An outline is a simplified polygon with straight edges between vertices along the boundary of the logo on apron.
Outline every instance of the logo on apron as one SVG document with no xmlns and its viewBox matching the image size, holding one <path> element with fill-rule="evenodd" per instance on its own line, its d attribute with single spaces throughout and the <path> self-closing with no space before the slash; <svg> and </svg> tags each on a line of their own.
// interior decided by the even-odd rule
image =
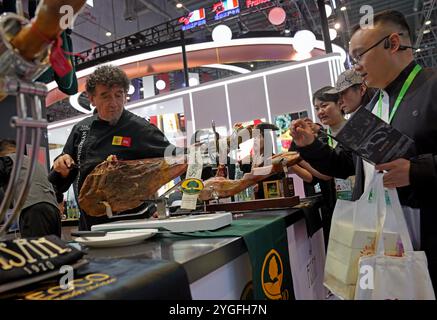
<svg viewBox="0 0 437 320">
<path fill-rule="evenodd" d="M 112 141 L 112 145 L 122 146 L 126 147 L 130 147 L 131 145 L 131 137 L 114 136 Z"/>
</svg>

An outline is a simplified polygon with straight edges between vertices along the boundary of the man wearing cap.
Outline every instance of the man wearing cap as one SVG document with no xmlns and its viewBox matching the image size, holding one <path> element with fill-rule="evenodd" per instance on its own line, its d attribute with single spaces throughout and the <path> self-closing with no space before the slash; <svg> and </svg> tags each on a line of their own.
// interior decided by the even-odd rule
<svg viewBox="0 0 437 320">
<path fill-rule="evenodd" d="M 370 101 L 374 93 L 372 89 L 367 88 L 363 81 L 361 75 L 353 69 L 349 69 L 340 74 L 338 78 L 334 88 L 325 93 L 332 94 L 340 94 L 340 102 L 339 100 L 340 107 L 345 114 L 353 114 L 359 107 L 367 105 Z"/>
</svg>

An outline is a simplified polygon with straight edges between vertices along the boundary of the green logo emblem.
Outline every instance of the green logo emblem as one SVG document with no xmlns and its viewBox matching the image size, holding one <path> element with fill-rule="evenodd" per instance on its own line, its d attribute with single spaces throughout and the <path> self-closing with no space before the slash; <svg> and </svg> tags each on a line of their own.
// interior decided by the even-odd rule
<svg viewBox="0 0 437 320">
<path fill-rule="evenodd" d="M 192 178 L 188 178 L 182 182 L 181 187 L 182 192 L 190 195 L 194 195 L 198 194 L 204 189 L 204 185 L 202 181 L 198 179 Z"/>
</svg>

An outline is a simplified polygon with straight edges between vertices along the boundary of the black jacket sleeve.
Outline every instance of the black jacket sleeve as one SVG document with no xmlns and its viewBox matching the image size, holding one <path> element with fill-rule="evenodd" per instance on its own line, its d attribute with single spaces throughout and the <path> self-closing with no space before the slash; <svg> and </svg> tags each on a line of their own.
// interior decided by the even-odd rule
<svg viewBox="0 0 437 320">
<path fill-rule="evenodd" d="M 303 147 L 296 147 L 296 150 L 300 153 L 301 157 L 309 163 L 313 167 L 321 173 L 327 175 L 343 179 L 345 179 L 355 174 L 355 167 L 352 152 L 346 150 L 338 146 L 334 149 L 327 144 L 323 143 L 318 139 L 316 139 L 311 145 Z"/>
</svg>

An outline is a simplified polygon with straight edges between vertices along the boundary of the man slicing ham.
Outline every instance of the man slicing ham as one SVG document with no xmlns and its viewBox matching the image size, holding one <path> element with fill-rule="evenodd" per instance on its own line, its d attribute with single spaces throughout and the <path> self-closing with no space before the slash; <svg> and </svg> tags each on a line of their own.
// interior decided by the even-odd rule
<svg viewBox="0 0 437 320">
<path fill-rule="evenodd" d="M 58 192 L 66 192 L 72 183 L 77 200 L 82 186 L 86 178 L 96 166 L 106 160 L 108 156 L 113 155 L 120 160 L 129 160 L 164 157 L 165 151 L 168 147 L 173 147 L 159 129 L 140 117 L 124 109 L 130 82 L 126 74 L 120 68 L 113 66 L 103 66 L 98 68 L 88 78 L 86 84 L 86 90 L 91 103 L 98 110 L 95 114 L 81 121 L 74 126 L 68 138 L 61 155 L 56 158 L 48 179 L 53 183 Z M 92 225 L 108 222 L 108 218 L 104 216 L 98 217 L 92 216 L 81 210 L 79 230 L 90 230 Z"/>
</svg>

